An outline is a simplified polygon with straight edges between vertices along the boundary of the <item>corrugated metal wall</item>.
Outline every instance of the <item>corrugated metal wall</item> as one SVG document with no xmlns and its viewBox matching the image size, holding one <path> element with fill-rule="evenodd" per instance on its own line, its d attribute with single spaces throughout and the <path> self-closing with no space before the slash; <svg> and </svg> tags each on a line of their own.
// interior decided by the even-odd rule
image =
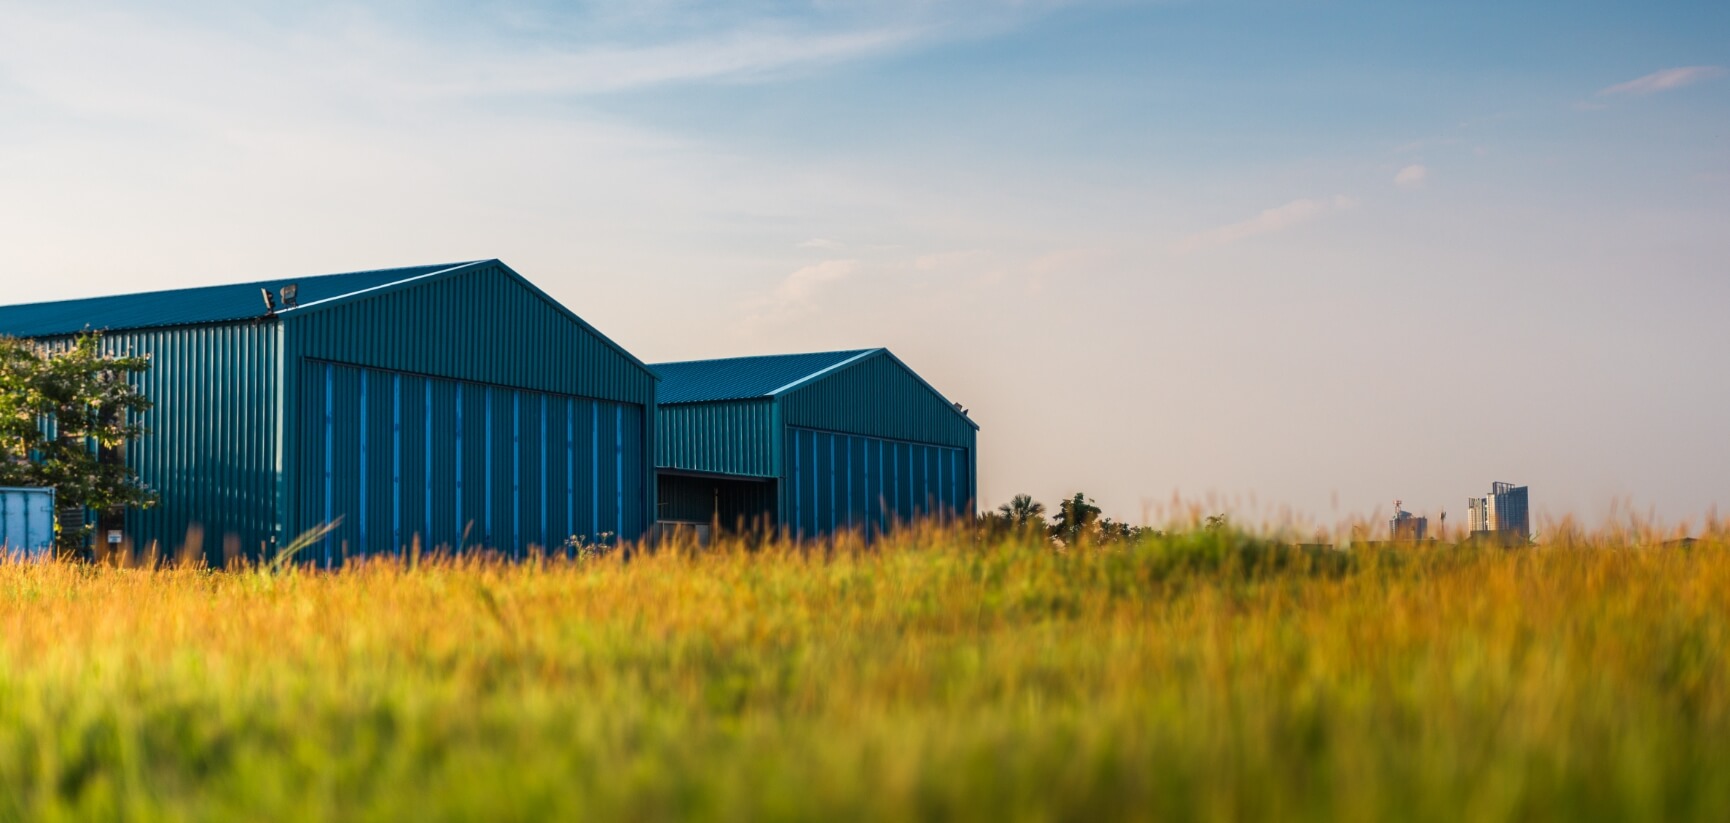
<svg viewBox="0 0 1730 823">
<path fill-rule="evenodd" d="M 287 405 L 298 410 L 302 424 L 284 429 L 284 449 L 301 480 L 284 485 L 281 508 L 295 514 L 288 530 L 294 534 L 328 521 L 326 513 L 347 513 L 341 533 L 333 538 L 333 551 L 392 551 L 419 533 L 428 546 L 486 546 L 506 550 L 560 544 L 570 535 L 636 540 L 645 534 L 654 512 L 654 377 L 646 368 L 497 265 L 485 265 L 447 277 L 306 313 L 284 315 Z M 362 449 L 358 425 L 364 372 L 368 462 L 363 481 L 358 456 L 342 456 L 346 444 Z M 393 422 L 400 412 L 404 438 L 422 437 L 421 454 L 395 448 Z M 385 479 L 431 487 L 433 500 L 393 491 Z M 378 455 L 386 440 L 405 462 L 401 469 Z M 375 501 L 397 500 L 386 529 Z M 424 447 L 429 425 L 435 449 L 429 458 Z M 364 521 L 358 485 L 368 486 Z"/>
<path fill-rule="evenodd" d="M 971 516 L 974 463 L 970 449 L 791 427 L 786 432 L 787 477 L 781 496 L 782 523 L 797 537 L 819 537 L 839 531 L 855 530 L 874 535 L 905 522 L 932 517 Z"/>
<path fill-rule="evenodd" d="M 300 409 L 299 523 L 307 526 L 343 519 L 340 527 L 317 551 L 317 561 L 334 562 L 346 556 L 400 552 L 418 537 L 426 548 L 492 548 L 519 554 L 531 546 L 560 547 L 569 537 L 638 539 L 647 530 L 647 468 L 644 464 L 644 409 L 639 406 L 313 361 L 301 370 Z"/>
<path fill-rule="evenodd" d="M 648 405 L 654 402 L 655 378 L 644 367 L 496 265 L 484 265 L 451 276 L 312 311 L 283 315 L 292 356 L 538 391 Z"/>
<path fill-rule="evenodd" d="M 657 467 L 715 474 L 772 478 L 778 474 L 775 458 L 774 400 L 768 398 L 739 401 L 660 406 L 657 423 Z"/>
<path fill-rule="evenodd" d="M 844 368 L 785 395 L 780 402 L 786 426 L 803 427 L 962 448 L 973 448 L 976 431 L 951 405 L 890 356 L 880 354 Z"/>
<path fill-rule="evenodd" d="M 127 537 L 140 551 L 156 543 L 166 555 L 178 552 L 191 526 L 202 526 L 208 559 L 222 563 L 229 537 L 248 555 L 268 555 L 270 540 L 286 541 L 337 513 L 346 517 L 334 547 L 347 540 L 352 551 L 388 551 L 420 534 L 432 545 L 489 545 L 503 549 L 561 543 L 568 535 L 642 537 L 654 512 L 654 377 L 642 365 L 494 263 L 350 302 L 291 311 L 274 320 L 111 333 L 104 338 L 105 352 L 149 355 L 155 365 L 136 382 L 156 406 L 143 420 L 152 432 L 128 448 L 128 463 L 162 497 L 160 506 L 127 517 Z"/>
<path fill-rule="evenodd" d="M 127 448 L 127 462 L 145 483 L 160 493 L 161 504 L 148 510 L 129 512 L 126 521 L 127 538 L 140 552 L 154 545 L 167 557 L 179 553 L 192 526 L 203 529 L 206 557 L 213 563 L 223 563 L 223 544 L 232 539 L 243 553 L 257 553 L 270 541 L 275 528 L 278 324 L 263 322 L 110 333 L 102 339 L 105 354 L 149 355 L 154 366 L 133 381 L 156 406 L 142 417 L 150 432 Z"/>
</svg>

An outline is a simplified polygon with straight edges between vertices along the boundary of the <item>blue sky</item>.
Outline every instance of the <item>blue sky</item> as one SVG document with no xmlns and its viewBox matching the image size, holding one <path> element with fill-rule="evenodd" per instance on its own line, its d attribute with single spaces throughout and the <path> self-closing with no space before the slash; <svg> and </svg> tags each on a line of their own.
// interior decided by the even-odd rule
<svg viewBox="0 0 1730 823">
<path fill-rule="evenodd" d="M 0 238 L 12 260 L 4 302 L 479 257 L 501 257 L 647 360 L 887 345 L 973 411 L 984 427 L 981 493 L 991 505 L 1021 490 L 1049 499 L 1084 488 L 1120 517 L 1156 516 L 1175 496 L 1266 518 L 1288 510 L 1323 522 L 1391 505 L 1464 518 L 1464 498 L 1498 479 L 1530 483 L 1538 511 L 1602 519 L 1618 503 L 1677 522 L 1730 502 L 1730 323 L 1730 7 L 1723 3 L 889 2 L 235 5 L 56 3 L 0 6 Z"/>
</svg>

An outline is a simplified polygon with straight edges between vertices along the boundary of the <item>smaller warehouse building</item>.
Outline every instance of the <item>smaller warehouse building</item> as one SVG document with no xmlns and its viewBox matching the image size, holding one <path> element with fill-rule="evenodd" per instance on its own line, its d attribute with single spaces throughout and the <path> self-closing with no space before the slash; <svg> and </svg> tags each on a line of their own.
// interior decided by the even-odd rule
<svg viewBox="0 0 1730 823">
<path fill-rule="evenodd" d="M 727 529 L 773 529 L 804 539 L 853 530 L 871 536 L 903 523 L 925 518 L 972 517 L 977 493 L 977 424 L 885 348 L 848 351 L 736 358 L 657 364 L 659 414 L 655 431 L 658 519 L 663 524 L 718 524 Z"/>
</svg>

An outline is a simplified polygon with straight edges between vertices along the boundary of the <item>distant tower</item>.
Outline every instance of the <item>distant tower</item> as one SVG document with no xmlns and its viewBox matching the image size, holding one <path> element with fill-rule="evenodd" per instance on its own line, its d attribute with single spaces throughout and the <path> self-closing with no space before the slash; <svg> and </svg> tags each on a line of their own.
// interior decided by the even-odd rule
<svg viewBox="0 0 1730 823">
<path fill-rule="evenodd" d="M 1494 482 L 1489 496 L 1468 498 L 1470 531 L 1474 535 L 1493 535 L 1504 541 L 1523 543 L 1530 540 L 1529 500 L 1527 487 L 1504 482 Z"/>
<path fill-rule="evenodd" d="M 1415 515 L 1402 509 L 1403 500 L 1395 500 L 1394 505 L 1394 516 L 1390 523 L 1390 530 L 1392 541 L 1421 541 L 1427 539 L 1427 518 Z"/>
</svg>

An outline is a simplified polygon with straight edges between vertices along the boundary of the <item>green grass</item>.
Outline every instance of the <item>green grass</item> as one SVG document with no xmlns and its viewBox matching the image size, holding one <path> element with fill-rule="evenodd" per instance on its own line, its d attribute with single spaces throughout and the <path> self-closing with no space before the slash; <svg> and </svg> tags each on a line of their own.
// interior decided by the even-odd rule
<svg viewBox="0 0 1730 823">
<path fill-rule="evenodd" d="M 1184 534 L 1129 548 L 1062 551 L 1012 541 L 982 547 L 957 534 L 928 530 L 868 552 L 740 548 L 518 565 L 471 561 L 376 563 L 337 573 L 191 570 L 0 564 L 0 820 L 139 819 L 1101 820 L 1106 819 L 1730 819 L 1730 550 L 1719 537 L 1689 549 L 1635 548 L 1629 538 L 1571 536 L 1564 545 L 1523 551 L 1300 552 L 1232 534 Z"/>
</svg>

